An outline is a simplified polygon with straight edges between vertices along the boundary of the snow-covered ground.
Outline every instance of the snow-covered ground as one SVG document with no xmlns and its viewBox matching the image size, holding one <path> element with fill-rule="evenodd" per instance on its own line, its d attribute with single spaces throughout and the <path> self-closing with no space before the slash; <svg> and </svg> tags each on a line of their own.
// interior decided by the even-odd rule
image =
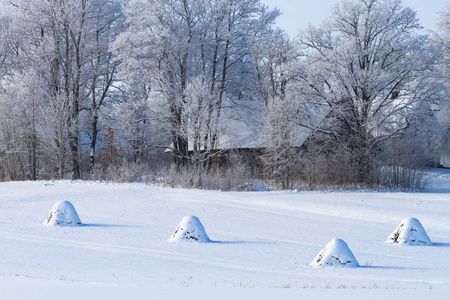
<svg viewBox="0 0 450 300">
<path fill-rule="evenodd" d="M 450 170 L 434 170 L 434 176 L 428 189 L 418 193 L 360 191 L 356 192 L 310 192 L 294 191 L 272 192 L 229 192 L 174 189 L 138 184 L 99 183 L 83 181 L 0 182 L 0 299 L 64 299 L 112 299 L 169 299 L 182 296 L 186 299 L 298 299 L 299 295 L 313 299 L 350 298 L 380 299 L 387 295 L 412 299 L 426 297 L 446 299 L 450 292 Z M 309 264 L 332 238 L 340 238 L 346 242 L 359 263 L 360 268 L 326 267 L 313 267 Z M 412 217 L 419 219 L 432 242 L 433 246 L 402 246 L 386 243 L 387 238 L 403 220 Z M 199 218 L 212 242 L 202 243 L 191 241 L 168 242 L 183 217 L 192 214 Z M 83 226 L 47 226 L 43 224 L 54 204 L 62 200 L 70 201 L 78 213 Z"/>
</svg>

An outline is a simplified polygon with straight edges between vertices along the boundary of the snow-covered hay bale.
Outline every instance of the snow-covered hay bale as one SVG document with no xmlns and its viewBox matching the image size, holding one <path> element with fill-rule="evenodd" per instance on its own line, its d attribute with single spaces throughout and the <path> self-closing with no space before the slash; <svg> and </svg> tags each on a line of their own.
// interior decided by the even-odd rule
<svg viewBox="0 0 450 300">
<path fill-rule="evenodd" d="M 325 248 L 321 250 L 314 260 L 310 265 L 316 267 L 328 266 L 357 267 L 360 265 L 344 240 L 335 238 L 328 243 Z"/>
<path fill-rule="evenodd" d="M 169 240 L 171 242 L 173 242 L 185 240 L 203 242 L 211 242 L 207 235 L 205 231 L 204 227 L 200 221 L 196 216 L 188 215 L 183 218 L 175 230 L 175 231 Z"/>
<path fill-rule="evenodd" d="M 73 205 L 68 201 L 58 201 L 52 208 L 47 218 L 44 223 L 45 224 L 50 226 L 61 225 L 80 225 L 81 221 Z"/>
<path fill-rule="evenodd" d="M 408 219 L 404 219 L 391 234 L 386 242 L 394 244 L 403 245 L 432 245 L 432 243 L 421 223 L 418 219 L 414 218 L 410 218 Z"/>
</svg>

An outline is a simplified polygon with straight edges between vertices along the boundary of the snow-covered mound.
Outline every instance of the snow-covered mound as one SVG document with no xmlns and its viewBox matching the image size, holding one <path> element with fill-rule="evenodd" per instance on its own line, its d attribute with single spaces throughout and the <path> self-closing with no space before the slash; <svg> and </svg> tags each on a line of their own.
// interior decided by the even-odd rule
<svg viewBox="0 0 450 300">
<path fill-rule="evenodd" d="M 169 241 L 173 242 L 177 241 L 186 240 L 202 242 L 211 242 L 207 235 L 205 231 L 204 227 L 200 221 L 196 216 L 188 215 L 183 218 L 175 230 Z"/>
<path fill-rule="evenodd" d="M 355 257 L 344 240 L 335 238 L 326 245 L 324 249 L 322 249 L 314 260 L 310 265 L 315 267 L 328 266 L 335 266 L 356 267 L 360 267 Z"/>
<path fill-rule="evenodd" d="M 408 219 L 404 219 L 391 234 L 388 238 L 387 242 L 390 243 L 402 245 L 432 245 L 432 243 L 421 223 L 418 219 L 414 218 L 410 218 Z"/>
<path fill-rule="evenodd" d="M 73 205 L 68 201 L 58 201 L 52 208 L 47 218 L 44 223 L 44 224 L 52 226 L 59 225 L 80 225 L 81 221 Z"/>
</svg>

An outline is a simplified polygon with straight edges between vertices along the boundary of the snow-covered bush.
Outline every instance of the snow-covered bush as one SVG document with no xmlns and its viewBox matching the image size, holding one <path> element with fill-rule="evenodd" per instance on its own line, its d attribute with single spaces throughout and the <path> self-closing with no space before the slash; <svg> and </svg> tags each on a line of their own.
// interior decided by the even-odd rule
<svg viewBox="0 0 450 300">
<path fill-rule="evenodd" d="M 319 253 L 314 260 L 310 265 L 316 267 L 329 266 L 356 267 L 360 265 L 344 240 L 335 238 L 329 242 Z"/>
<path fill-rule="evenodd" d="M 231 162 L 226 166 L 213 166 L 209 171 L 206 167 L 199 170 L 191 167 L 177 167 L 174 165 L 169 168 L 161 168 L 154 173 L 154 177 L 158 178 L 157 183 L 166 186 L 186 188 L 196 188 L 227 191 L 236 190 L 240 190 L 239 188 L 243 183 L 248 182 L 256 181 L 251 174 L 249 165 L 241 161 L 237 158 L 233 158 Z"/>
<path fill-rule="evenodd" d="M 51 226 L 60 225 L 80 225 L 81 221 L 73 205 L 68 201 L 58 201 L 52 208 L 47 218 L 43 224 Z"/>
<path fill-rule="evenodd" d="M 432 243 L 421 223 L 418 219 L 414 218 L 410 218 L 408 219 L 404 219 L 391 234 L 386 242 L 394 244 L 403 245 L 432 245 Z"/>
<path fill-rule="evenodd" d="M 248 182 L 241 185 L 236 188 L 237 191 L 241 191 L 258 192 L 262 192 L 269 191 L 271 190 L 262 185 L 257 183 Z"/>
<path fill-rule="evenodd" d="M 203 226 L 199 219 L 195 216 L 189 215 L 183 218 L 175 230 L 175 231 L 169 240 L 171 242 L 173 242 L 185 240 L 203 242 L 211 242 L 207 235 Z"/>
</svg>

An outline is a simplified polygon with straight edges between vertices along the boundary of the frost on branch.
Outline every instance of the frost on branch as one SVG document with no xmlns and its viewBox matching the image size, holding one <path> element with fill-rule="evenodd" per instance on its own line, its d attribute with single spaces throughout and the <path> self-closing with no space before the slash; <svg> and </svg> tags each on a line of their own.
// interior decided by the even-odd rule
<svg viewBox="0 0 450 300">
<path fill-rule="evenodd" d="M 410 218 L 408 219 L 404 219 L 391 234 L 386 242 L 394 244 L 403 245 L 432 245 L 432 243 L 421 223 L 418 219 L 414 218 Z"/>
<path fill-rule="evenodd" d="M 203 226 L 199 219 L 195 216 L 189 215 L 183 218 L 175 230 L 175 231 L 169 240 L 170 242 L 174 242 L 184 240 L 203 242 L 211 242 L 207 235 Z"/>
<path fill-rule="evenodd" d="M 81 225 L 81 221 L 75 209 L 72 204 L 68 201 L 58 201 L 52 208 L 47 218 L 43 224 L 51 226 L 62 225 Z"/>
<path fill-rule="evenodd" d="M 321 250 L 314 260 L 310 265 L 315 267 L 330 266 L 355 267 L 359 267 L 359 264 L 351 251 L 345 241 L 335 238 L 328 243 L 325 248 Z"/>
</svg>

